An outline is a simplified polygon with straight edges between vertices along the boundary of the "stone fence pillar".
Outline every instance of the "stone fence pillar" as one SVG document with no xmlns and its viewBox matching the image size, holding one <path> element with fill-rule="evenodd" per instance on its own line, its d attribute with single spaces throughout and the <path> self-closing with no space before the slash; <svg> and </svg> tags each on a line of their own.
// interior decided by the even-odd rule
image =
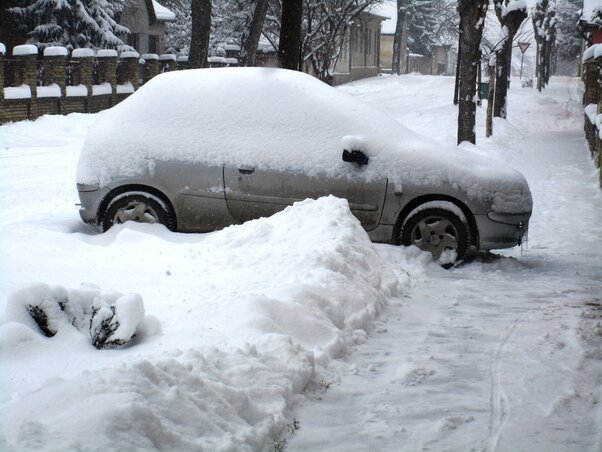
<svg viewBox="0 0 602 452">
<path fill-rule="evenodd" d="M 66 92 L 66 79 L 67 75 L 66 71 L 66 67 L 68 51 L 65 47 L 55 46 L 45 47 L 43 52 L 44 58 L 45 69 L 43 85 L 57 84 L 59 86 L 61 97 L 65 96 Z"/>
<path fill-rule="evenodd" d="M 162 72 L 166 72 L 175 71 L 176 69 L 176 56 L 172 54 L 163 54 L 159 57 L 160 67 L 161 65 L 160 71 Z"/>
<path fill-rule="evenodd" d="M 4 44 L 0 42 L 0 102 L 2 102 L 4 98 L 4 74 L 5 60 L 6 48 Z"/>
<path fill-rule="evenodd" d="M 110 49 L 102 49 L 97 52 L 96 57 L 98 61 L 98 70 L 99 84 L 108 83 L 111 87 L 111 94 L 114 95 L 116 91 L 117 79 L 117 59 L 118 55 L 116 50 Z"/>
<path fill-rule="evenodd" d="M 159 74 L 159 56 L 156 54 L 144 54 L 140 57 L 144 60 L 143 84 L 147 82 L 155 76 Z"/>
<path fill-rule="evenodd" d="M 93 72 L 94 70 L 93 65 L 94 51 L 89 48 L 80 48 L 72 50 L 72 60 L 75 62 L 78 69 L 73 80 L 73 86 L 82 85 L 86 87 L 88 97 L 92 96 L 93 76 Z"/>
<path fill-rule="evenodd" d="M 586 62 L 584 70 L 584 76 L 585 88 L 584 97 L 583 101 L 584 105 L 594 104 L 598 104 L 599 98 L 600 87 L 598 83 L 599 70 L 598 65 L 594 63 L 590 61 Z"/>
<path fill-rule="evenodd" d="M 188 69 L 188 56 L 178 56 L 177 59 L 177 70 L 183 70 Z"/>
<path fill-rule="evenodd" d="M 35 97 L 35 93 L 37 84 L 37 60 L 38 48 L 34 45 L 20 45 L 13 48 L 13 56 L 16 61 L 15 86 L 26 85 L 30 86 L 32 97 Z"/>
<path fill-rule="evenodd" d="M 120 74 L 120 78 L 118 81 L 119 84 L 123 84 L 130 82 L 136 91 L 139 87 L 139 65 L 138 61 L 141 56 L 135 51 L 124 51 L 119 55 L 121 69 Z"/>
</svg>

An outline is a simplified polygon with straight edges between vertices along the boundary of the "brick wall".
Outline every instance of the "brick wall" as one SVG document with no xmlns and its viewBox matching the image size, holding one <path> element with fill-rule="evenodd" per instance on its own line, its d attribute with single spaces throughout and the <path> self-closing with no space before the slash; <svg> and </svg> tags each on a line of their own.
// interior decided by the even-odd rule
<svg viewBox="0 0 602 452">
<path fill-rule="evenodd" d="M 600 185 L 602 189 L 602 139 L 600 135 L 602 127 L 602 58 L 591 58 L 585 61 L 583 73 L 583 78 L 585 90 L 583 100 L 585 111 L 584 129 L 587 142 L 589 146 L 592 158 L 599 171 Z"/>
<path fill-rule="evenodd" d="M 13 49 L 13 56 L 8 60 L 5 55 L 4 46 L 0 43 L 0 124 L 13 121 L 32 120 L 45 114 L 94 113 L 110 108 L 122 101 L 150 79 L 162 72 L 187 69 L 187 60 L 177 59 L 172 55 L 138 54 L 134 52 L 123 52 L 119 55 L 113 50 L 99 50 L 96 54 L 90 49 L 75 49 L 70 53 L 63 47 L 47 47 L 42 51 L 31 45 L 18 46 Z M 236 65 L 235 59 L 231 59 L 229 64 L 220 64 L 220 66 Z M 11 85 L 5 87 L 9 80 Z"/>
</svg>

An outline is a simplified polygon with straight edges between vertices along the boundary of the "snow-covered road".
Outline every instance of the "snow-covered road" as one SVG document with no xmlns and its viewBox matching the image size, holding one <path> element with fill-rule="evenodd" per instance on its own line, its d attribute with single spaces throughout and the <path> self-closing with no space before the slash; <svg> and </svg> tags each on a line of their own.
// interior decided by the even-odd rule
<svg viewBox="0 0 602 452">
<path fill-rule="evenodd" d="M 288 442 L 290 451 L 315 450 L 469 450 L 602 451 L 602 196 L 596 184 L 597 177 L 583 139 L 580 83 L 573 79 L 556 79 L 541 95 L 530 89 L 515 88 L 511 92 L 508 122 L 496 121 L 493 139 L 484 140 L 481 126 L 478 150 L 508 162 L 525 174 L 531 185 L 535 206 L 527 251 L 513 250 L 477 260 L 448 272 L 433 266 L 400 268 L 411 273 L 412 286 L 404 301 L 390 306 L 368 341 L 347 358 L 349 367 L 320 399 L 305 404 L 296 414 L 300 427 Z M 420 133 L 428 134 L 436 123 L 438 139 L 452 140 L 455 133 L 453 107 L 447 105 L 452 96 L 450 79 L 447 96 L 442 95 L 442 79 L 430 78 L 392 79 L 347 85 L 345 90 L 387 111 Z M 397 260 L 395 249 L 380 246 L 379 251 L 391 261 Z M 425 98 L 425 108 L 417 108 L 413 98 Z M 437 110 L 437 122 L 427 116 Z"/>
</svg>

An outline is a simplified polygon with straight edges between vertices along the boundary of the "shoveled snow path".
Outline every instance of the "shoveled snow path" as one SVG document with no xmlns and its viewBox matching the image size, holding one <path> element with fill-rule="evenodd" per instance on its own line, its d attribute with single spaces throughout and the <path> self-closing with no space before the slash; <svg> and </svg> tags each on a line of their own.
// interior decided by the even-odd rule
<svg viewBox="0 0 602 452">
<path fill-rule="evenodd" d="M 384 313 L 371 338 L 348 358 L 349 366 L 345 374 L 314 402 L 305 404 L 296 412 L 300 427 L 288 441 L 288 450 L 514 450 L 602 450 L 602 196 L 597 184 L 597 175 L 583 139 L 580 81 L 569 79 L 556 79 L 541 95 L 514 82 L 510 97 L 509 121 L 495 121 L 494 137 L 487 140 L 480 134 L 478 151 L 508 162 L 526 175 L 534 195 L 535 209 L 531 224 L 529 250 L 524 253 L 517 249 L 478 259 L 448 272 L 433 265 L 411 267 L 413 286 L 407 298 Z M 441 106 L 452 98 L 453 81 L 437 77 L 391 77 L 386 83 L 369 81 L 350 85 L 343 89 L 385 110 L 420 133 L 427 133 L 434 126 L 428 117 L 429 109 L 449 108 L 448 122 L 436 123 L 438 140 L 454 140 L 456 115 L 453 106 Z M 394 247 L 376 246 L 389 260 L 404 259 Z M 425 110 L 404 109 L 404 103 L 415 103 L 416 96 L 425 96 Z M 449 98 L 429 97 L 431 92 L 441 95 L 440 83 L 449 84 Z M 482 133 L 483 107 L 480 111 L 478 130 Z"/>
</svg>

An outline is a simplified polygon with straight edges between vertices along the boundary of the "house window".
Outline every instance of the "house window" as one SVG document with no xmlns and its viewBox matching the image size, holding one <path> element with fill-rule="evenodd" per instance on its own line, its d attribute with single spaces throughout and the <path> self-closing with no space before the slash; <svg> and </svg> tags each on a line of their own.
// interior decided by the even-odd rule
<svg viewBox="0 0 602 452">
<path fill-rule="evenodd" d="M 154 54 L 158 54 L 159 52 L 159 36 L 157 35 L 149 35 L 148 38 L 148 53 Z"/>
</svg>

